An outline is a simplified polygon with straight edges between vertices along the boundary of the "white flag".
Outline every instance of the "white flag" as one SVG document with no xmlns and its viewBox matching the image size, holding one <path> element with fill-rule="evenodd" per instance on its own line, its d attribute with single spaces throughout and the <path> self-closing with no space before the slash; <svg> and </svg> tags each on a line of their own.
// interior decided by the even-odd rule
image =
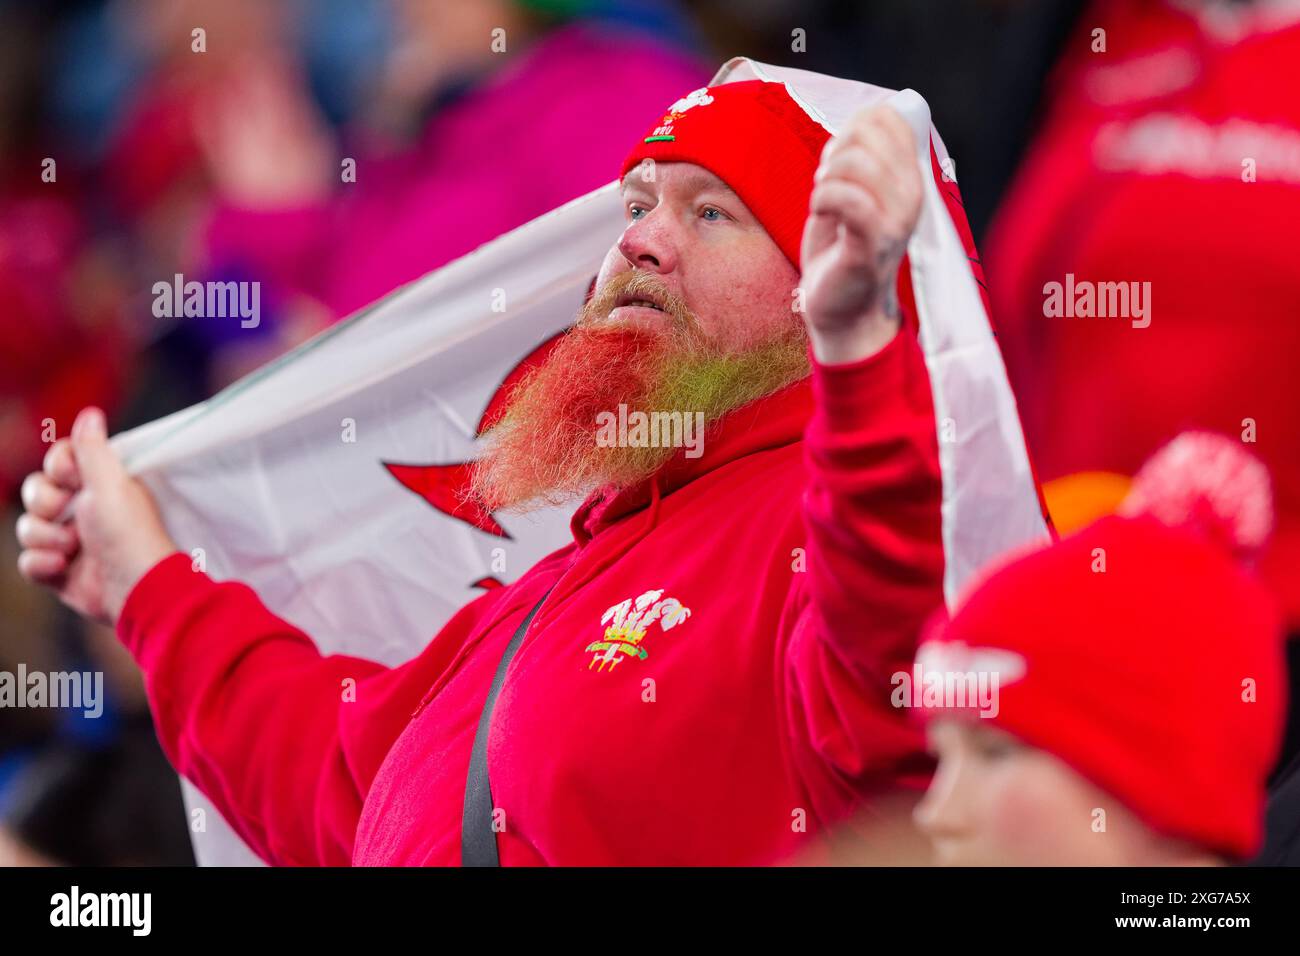
<svg viewBox="0 0 1300 956">
<path fill-rule="evenodd" d="M 416 655 L 451 615 L 484 588 L 514 581 L 537 559 L 569 541 L 568 509 L 547 509 L 524 517 L 487 514 L 466 506 L 459 495 L 481 430 L 500 409 L 503 384 L 544 355 L 549 343 L 573 321 L 604 256 L 625 225 L 618 184 L 613 181 L 448 264 L 332 328 L 204 402 L 116 437 L 113 444 L 154 494 L 172 537 L 216 579 L 237 579 L 250 585 L 273 611 L 311 635 L 323 653 L 345 653 L 396 665 Z M 753 79 L 784 82 L 797 102 L 833 133 L 861 107 L 886 101 L 913 126 L 927 195 L 907 254 L 939 430 L 947 598 L 950 603 L 969 576 L 993 556 L 1047 536 L 1013 398 L 967 254 L 931 172 L 935 163 L 952 168 L 921 96 L 739 58 L 724 65 L 710 85 Z M 203 809 L 206 829 L 193 835 L 202 864 L 254 864 L 259 862 L 197 791 L 186 784 L 187 802 Z"/>
</svg>

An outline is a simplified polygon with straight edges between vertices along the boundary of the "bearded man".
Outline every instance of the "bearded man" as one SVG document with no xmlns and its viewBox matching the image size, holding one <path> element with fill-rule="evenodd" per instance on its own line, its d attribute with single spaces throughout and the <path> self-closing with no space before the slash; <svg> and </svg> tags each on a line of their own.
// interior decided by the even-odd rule
<svg viewBox="0 0 1300 956">
<path fill-rule="evenodd" d="M 941 479 L 931 390 L 913 319 L 901 315 L 895 290 L 900 261 L 921 209 L 922 183 L 910 127 L 888 107 L 862 112 L 833 140 L 777 82 L 745 81 L 695 91 L 653 127 L 622 165 L 626 223 L 572 332 L 518 388 L 475 473 L 475 492 L 489 508 L 515 508 L 585 496 L 571 521 L 573 540 L 511 583 L 464 606 L 414 659 L 399 667 L 318 652 L 308 635 L 271 613 L 249 587 L 200 574 L 169 537 L 144 486 L 128 476 L 107 443 L 102 414 L 88 409 L 25 485 L 19 569 L 83 613 L 111 622 L 144 671 L 161 741 L 176 767 L 209 795 L 244 839 L 268 862 L 294 864 L 745 864 L 812 856 L 826 828 L 888 790 L 925 785 L 930 767 L 919 729 L 889 705 L 890 673 L 908 669 L 922 622 L 942 602 Z M 703 452 L 596 441 L 599 419 L 622 406 L 638 411 L 705 415 Z M 78 493 L 73 524 L 56 520 Z"/>
</svg>

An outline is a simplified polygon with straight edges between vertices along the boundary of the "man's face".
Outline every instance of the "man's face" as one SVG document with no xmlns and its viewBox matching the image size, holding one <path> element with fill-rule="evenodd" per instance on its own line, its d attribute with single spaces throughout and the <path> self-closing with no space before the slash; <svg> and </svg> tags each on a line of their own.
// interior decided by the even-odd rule
<svg viewBox="0 0 1300 956">
<path fill-rule="evenodd" d="M 918 826 L 930 837 L 938 864 L 976 866 L 1133 865 L 1147 857 L 1159 841 L 1125 806 L 1048 752 L 1031 746 L 977 718 L 973 720 L 936 719 L 928 729 L 930 748 L 939 759 L 938 769 L 914 815 Z"/>
<path fill-rule="evenodd" d="M 475 493 L 488 508 L 519 509 L 539 503 L 558 504 L 602 486 L 627 487 L 649 477 L 678 451 L 670 447 L 612 447 L 597 440 L 598 422 L 626 404 L 628 411 L 682 413 L 709 424 L 728 412 L 808 375 L 807 341 L 801 316 L 794 310 L 798 272 L 744 204 L 718 177 L 691 163 L 662 163 L 650 178 L 639 166 L 623 182 L 626 227 L 601 267 L 593 294 L 571 329 L 540 368 L 534 370 L 512 394 L 507 412 L 488 436 L 488 449 L 474 471 Z"/>
<path fill-rule="evenodd" d="M 596 299 L 611 283 L 636 270 L 653 277 L 654 284 L 678 298 L 696 319 L 699 332 L 721 350 L 742 351 L 779 334 L 801 320 L 792 308 L 800 274 L 737 195 L 720 178 L 698 165 L 680 162 L 638 165 L 623 178 L 622 193 L 626 226 L 620 238 L 610 250 L 597 277 Z M 663 315 L 645 307 L 618 304 L 607 316 L 611 322 L 651 330 L 663 329 Z"/>
</svg>

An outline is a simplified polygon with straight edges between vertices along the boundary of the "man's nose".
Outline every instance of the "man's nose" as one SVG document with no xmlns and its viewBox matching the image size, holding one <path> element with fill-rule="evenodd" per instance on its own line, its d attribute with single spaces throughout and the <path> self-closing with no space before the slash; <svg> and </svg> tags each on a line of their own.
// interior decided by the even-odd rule
<svg viewBox="0 0 1300 956">
<path fill-rule="evenodd" d="M 661 205 L 643 215 L 641 219 L 631 222 L 625 229 L 618 243 L 619 251 L 632 267 L 663 273 L 668 273 L 675 269 L 677 260 L 677 244 L 667 213 Z"/>
</svg>

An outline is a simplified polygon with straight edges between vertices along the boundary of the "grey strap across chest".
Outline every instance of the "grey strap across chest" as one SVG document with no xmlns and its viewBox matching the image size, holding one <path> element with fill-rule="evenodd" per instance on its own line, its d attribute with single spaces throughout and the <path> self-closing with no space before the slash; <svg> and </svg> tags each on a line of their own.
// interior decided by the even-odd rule
<svg viewBox="0 0 1300 956">
<path fill-rule="evenodd" d="M 487 744 L 493 711 L 510 663 L 518 650 L 531 622 L 550 593 L 549 588 L 520 624 L 503 653 L 496 671 L 480 716 L 473 745 L 467 777 L 463 809 L 461 849 L 463 866 L 491 867 L 500 866 L 496 834 L 493 827 L 493 803 L 487 765 Z"/>
</svg>

